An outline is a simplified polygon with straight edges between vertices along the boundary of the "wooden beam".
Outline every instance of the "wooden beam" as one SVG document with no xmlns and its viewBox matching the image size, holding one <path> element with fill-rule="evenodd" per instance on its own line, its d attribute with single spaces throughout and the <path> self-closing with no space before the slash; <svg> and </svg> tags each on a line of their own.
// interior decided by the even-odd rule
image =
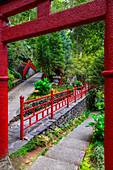
<svg viewBox="0 0 113 170">
<path fill-rule="evenodd" d="M 16 13 L 20 13 L 22 12 L 33 8 L 37 6 L 37 4 L 41 3 L 42 2 L 46 0 L 14 0 L 10 2 L 2 5 L 0 7 L 0 14 L 5 15 L 7 17 L 9 17 L 18 14 Z"/>
<path fill-rule="evenodd" d="M 4 28 L 4 29 L 2 32 L 2 41 L 7 43 L 20 40 L 29 38 L 45 34 L 57 31 L 61 31 L 60 30 L 74 27 L 102 20 L 105 18 L 106 8 L 106 4 L 104 0 L 96 1 L 98 0 L 94 1 L 72 8 L 56 13 L 45 16 L 19 25 L 11 27 Z"/>
</svg>

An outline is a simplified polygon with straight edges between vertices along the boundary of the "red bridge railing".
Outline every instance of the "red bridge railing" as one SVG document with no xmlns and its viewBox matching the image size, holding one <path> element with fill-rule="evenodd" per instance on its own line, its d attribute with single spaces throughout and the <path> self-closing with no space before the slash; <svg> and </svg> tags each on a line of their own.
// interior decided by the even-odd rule
<svg viewBox="0 0 113 170">
<path fill-rule="evenodd" d="M 67 87 L 67 90 L 57 93 L 53 94 L 53 90 L 51 90 L 51 95 L 46 96 L 35 99 L 34 100 L 24 101 L 24 96 L 20 96 L 20 130 L 20 139 L 23 140 L 24 134 L 24 130 L 28 128 L 39 121 L 50 115 L 51 115 L 51 119 L 53 119 L 53 113 L 65 106 L 67 105 L 67 108 L 69 108 L 69 104 L 73 101 L 77 102 L 77 99 L 82 98 L 83 95 L 86 95 L 87 91 L 89 91 L 89 85 L 88 87 L 85 83 L 85 86 L 82 86 L 77 88 L 76 85 L 73 89 L 69 89 L 69 87 Z M 26 109 L 25 106 L 27 104 L 29 104 L 46 98 L 47 100 L 47 102 L 41 104 L 37 104 L 36 106 Z M 31 115 L 27 117 L 24 118 L 25 113 L 27 112 L 30 111 L 31 113 Z M 43 106 L 44 108 L 38 111 L 36 110 Z M 27 120 L 27 125 L 26 125 L 25 121 L 26 122 Z"/>
</svg>

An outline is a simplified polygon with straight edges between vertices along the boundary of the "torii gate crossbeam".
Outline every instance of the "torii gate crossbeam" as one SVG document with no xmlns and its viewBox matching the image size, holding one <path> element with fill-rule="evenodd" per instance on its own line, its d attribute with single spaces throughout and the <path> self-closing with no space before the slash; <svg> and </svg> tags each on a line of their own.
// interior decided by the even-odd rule
<svg viewBox="0 0 113 170">
<path fill-rule="evenodd" d="M 10 42 L 23 39 L 41 35 L 43 34 L 50 33 L 54 31 L 58 31 L 64 29 L 70 28 L 81 25 L 86 24 L 93 22 L 99 21 L 105 18 L 106 5 L 105 4 L 103 0 L 99 0 L 101 1 L 94 1 L 90 2 L 87 4 L 85 4 L 68 9 L 57 13 L 51 14 L 50 11 L 50 2 L 48 1 L 46 2 L 46 9 L 44 8 L 45 6 L 43 6 L 45 3 L 41 6 L 42 5 L 38 5 L 37 8 L 38 14 L 38 18 L 34 20 L 18 25 L 11 27 L 7 28 L 9 27 L 4 28 L 3 32 L 2 33 L 2 41 L 7 42 L 7 43 Z M 42 10 L 42 9 L 45 9 L 43 13 Z"/>
<path fill-rule="evenodd" d="M 113 0 L 95 0 L 91 2 L 69 9 L 53 14 L 51 14 L 50 10 L 51 0 L 12 0 L 11 2 L 4 4 L 0 6 L 0 131 L 1 135 L 0 140 L 0 158 L 6 156 L 8 151 L 8 87 L 7 64 L 7 43 L 28 38 L 37 36 L 48 33 L 78 26 L 98 21 L 105 19 L 105 70 L 102 74 L 105 78 L 105 168 L 108 170 L 113 170 L 113 155 L 112 151 L 113 145 L 113 112 L 112 114 L 113 108 L 113 89 L 112 91 L 113 85 Z M 8 17 L 32 8 L 37 7 L 37 19 L 15 26 L 11 27 L 5 26 L 8 21 Z"/>
</svg>

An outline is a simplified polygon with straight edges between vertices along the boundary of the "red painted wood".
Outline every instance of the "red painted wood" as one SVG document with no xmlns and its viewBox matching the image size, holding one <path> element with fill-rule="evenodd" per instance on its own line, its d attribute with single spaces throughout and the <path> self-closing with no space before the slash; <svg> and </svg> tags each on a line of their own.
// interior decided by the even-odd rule
<svg viewBox="0 0 113 170">
<path fill-rule="evenodd" d="M 66 105 L 68 106 L 66 107 L 69 107 L 69 103 L 75 100 L 75 98 L 78 99 L 81 95 L 81 90 L 79 90 L 79 95 L 77 95 L 75 94 L 76 90 L 75 88 L 69 90 L 69 88 L 68 86 L 66 91 L 64 91 L 57 93 L 53 94 L 53 90 L 51 90 L 51 95 L 47 96 L 46 96 L 32 100 L 25 102 L 24 101 L 24 96 L 20 96 L 20 111 L 21 115 L 20 126 L 21 124 L 20 129 L 20 139 L 23 140 L 24 132 L 24 130 L 31 126 L 37 122 L 43 119 L 49 115 L 51 115 L 51 119 L 53 119 L 53 113 L 61 108 Z M 48 98 L 48 97 L 50 98 L 51 96 L 51 100 L 42 104 L 40 104 L 38 105 L 25 110 L 24 109 L 24 104 L 29 103 L 33 103 L 31 102 L 37 101 L 41 99 Z M 24 113 L 29 111 L 32 110 L 32 115 L 31 115 L 26 118 L 24 118 Z M 55 96 L 59 94 L 64 94 L 62 93 L 67 93 L 60 97 L 53 99 L 53 96 Z M 40 109 L 37 113 L 37 111 L 35 111 L 35 109 L 40 107 L 41 106 L 45 106 L 45 108 L 41 110 Z M 26 121 L 29 120 L 29 125 L 25 127 L 24 126 L 24 121 Z M 36 121 L 35 121 L 31 123 L 31 118 L 35 116 L 36 117 Z M 42 116 L 39 120 L 38 118 L 38 115 L 41 114 L 42 114 Z M 47 112 L 47 113 L 45 116 L 44 113 L 46 110 Z M 49 113 L 48 109 L 51 109 L 51 112 Z M 50 104 L 50 106 L 47 106 L 47 104 Z M 59 108 L 57 107 L 58 105 L 59 107 Z M 54 110 L 52 109 L 55 108 Z M 83 94 L 85 94 L 84 92 Z M 66 102 L 67 100 L 67 104 Z"/>
<path fill-rule="evenodd" d="M 7 43 L 10 42 L 28 38 L 37 36 L 57 31 L 64 29 L 75 27 L 80 25 L 87 24 L 92 22 L 99 21 L 105 18 L 106 4 L 105 6 L 104 0 L 99 0 L 101 1 L 94 1 L 78 6 L 56 13 L 42 17 L 40 17 L 37 19 L 21 24 L 16 26 L 4 28 L 3 32 L 2 33 L 2 41 L 7 42 Z"/>
<path fill-rule="evenodd" d="M 81 83 L 81 99 L 82 97 L 82 87 L 83 87 Z"/>
<path fill-rule="evenodd" d="M 33 8 L 37 6 L 37 3 L 38 5 L 41 1 L 42 2 L 46 0 L 14 0 L 10 2 L 1 6 L 0 7 L 0 13 L 8 17 L 12 16 L 25 11 Z"/>
<path fill-rule="evenodd" d="M 69 108 L 69 87 L 67 87 L 67 108 Z"/>
<path fill-rule="evenodd" d="M 85 96 L 87 92 L 87 84 L 85 84 Z"/>
<path fill-rule="evenodd" d="M 102 73 L 102 74 L 105 78 L 105 139 L 104 143 L 105 149 L 105 169 L 108 170 L 113 170 L 113 0 L 106 0 L 106 10 L 105 27 L 105 72 Z"/>
<path fill-rule="evenodd" d="M 27 63 L 23 71 L 23 80 L 24 78 L 26 73 L 30 65 L 36 72 L 36 68 L 35 65 L 30 61 L 32 60 L 28 59 Z"/>
<path fill-rule="evenodd" d="M 45 0 L 47 1 L 43 1 L 40 5 L 37 6 L 37 18 L 43 17 L 49 15 L 51 12 L 51 0 Z"/>
<path fill-rule="evenodd" d="M 3 27 L 6 25 L 6 22 L 1 19 L 5 18 L 0 17 L 0 159 L 6 156 L 8 152 L 8 82 L 7 65 L 7 45 L 1 42 L 2 32 Z"/>
<path fill-rule="evenodd" d="M 53 119 L 53 90 L 51 90 L 51 119 Z"/>
<path fill-rule="evenodd" d="M 24 96 L 20 96 L 20 139 L 23 140 L 24 133 L 23 129 L 24 131 L 24 119 L 23 121 L 24 117 L 24 107 L 23 109 L 24 105 Z M 31 119 L 30 118 L 30 120 L 31 120 Z"/>
</svg>

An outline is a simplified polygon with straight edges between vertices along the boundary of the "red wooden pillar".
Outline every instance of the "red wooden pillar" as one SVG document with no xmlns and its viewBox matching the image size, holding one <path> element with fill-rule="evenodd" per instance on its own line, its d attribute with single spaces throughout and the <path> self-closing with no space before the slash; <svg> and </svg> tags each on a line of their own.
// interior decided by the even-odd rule
<svg viewBox="0 0 113 170">
<path fill-rule="evenodd" d="M 24 132 L 24 128 L 23 130 L 24 126 L 24 120 L 23 122 L 24 116 L 24 111 L 23 113 L 24 109 L 23 111 L 24 103 L 23 105 L 24 101 L 24 96 L 21 95 L 20 98 L 20 139 L 23 140 Z"/>
<path fill-rule="evenodd" d="M 8 152 L 8 78 L 9 80 L 7 73 L 7 44 L 6 44 L 1 41 L 2 37 L 2 31 L 4 27 L 5 25 L 6 27 L 6 23 L 8 20 L 4 16 L 0 15 L 0 159 L 6 156 Z"/>
<path fill-rule="evenodd" d="M 81 83 L 81 99 L 82 97 L 82 87 L 83 87 Z"/>
<path fill-rule="evenodd" d="M 75 104 L 76 102 L 76 84 L 75 86 Z"/>
<path fill-rule="evenodd" d="M 67 87 L 67 108 L 69 108 L 69 87 Z"/>
<path fill-rule="evenodd" d="M 53 90 L 51 90 L 51 119 L 53 119 Z"/>
<path fill-rule="evenodd" d="M 85 96 L 87 92 L 87 84 L 85 84 Z"/>
<path fill-rule="evenodd" d="M 113 170 L 113 0 L 106 0 L 106 9 L 105 26 L 105 71 L 101 74 L 104 76 L 105 80 L 105 139 L 104 143 L 105 147 L 105 169 L 108 170 Z"/>
</svg>

